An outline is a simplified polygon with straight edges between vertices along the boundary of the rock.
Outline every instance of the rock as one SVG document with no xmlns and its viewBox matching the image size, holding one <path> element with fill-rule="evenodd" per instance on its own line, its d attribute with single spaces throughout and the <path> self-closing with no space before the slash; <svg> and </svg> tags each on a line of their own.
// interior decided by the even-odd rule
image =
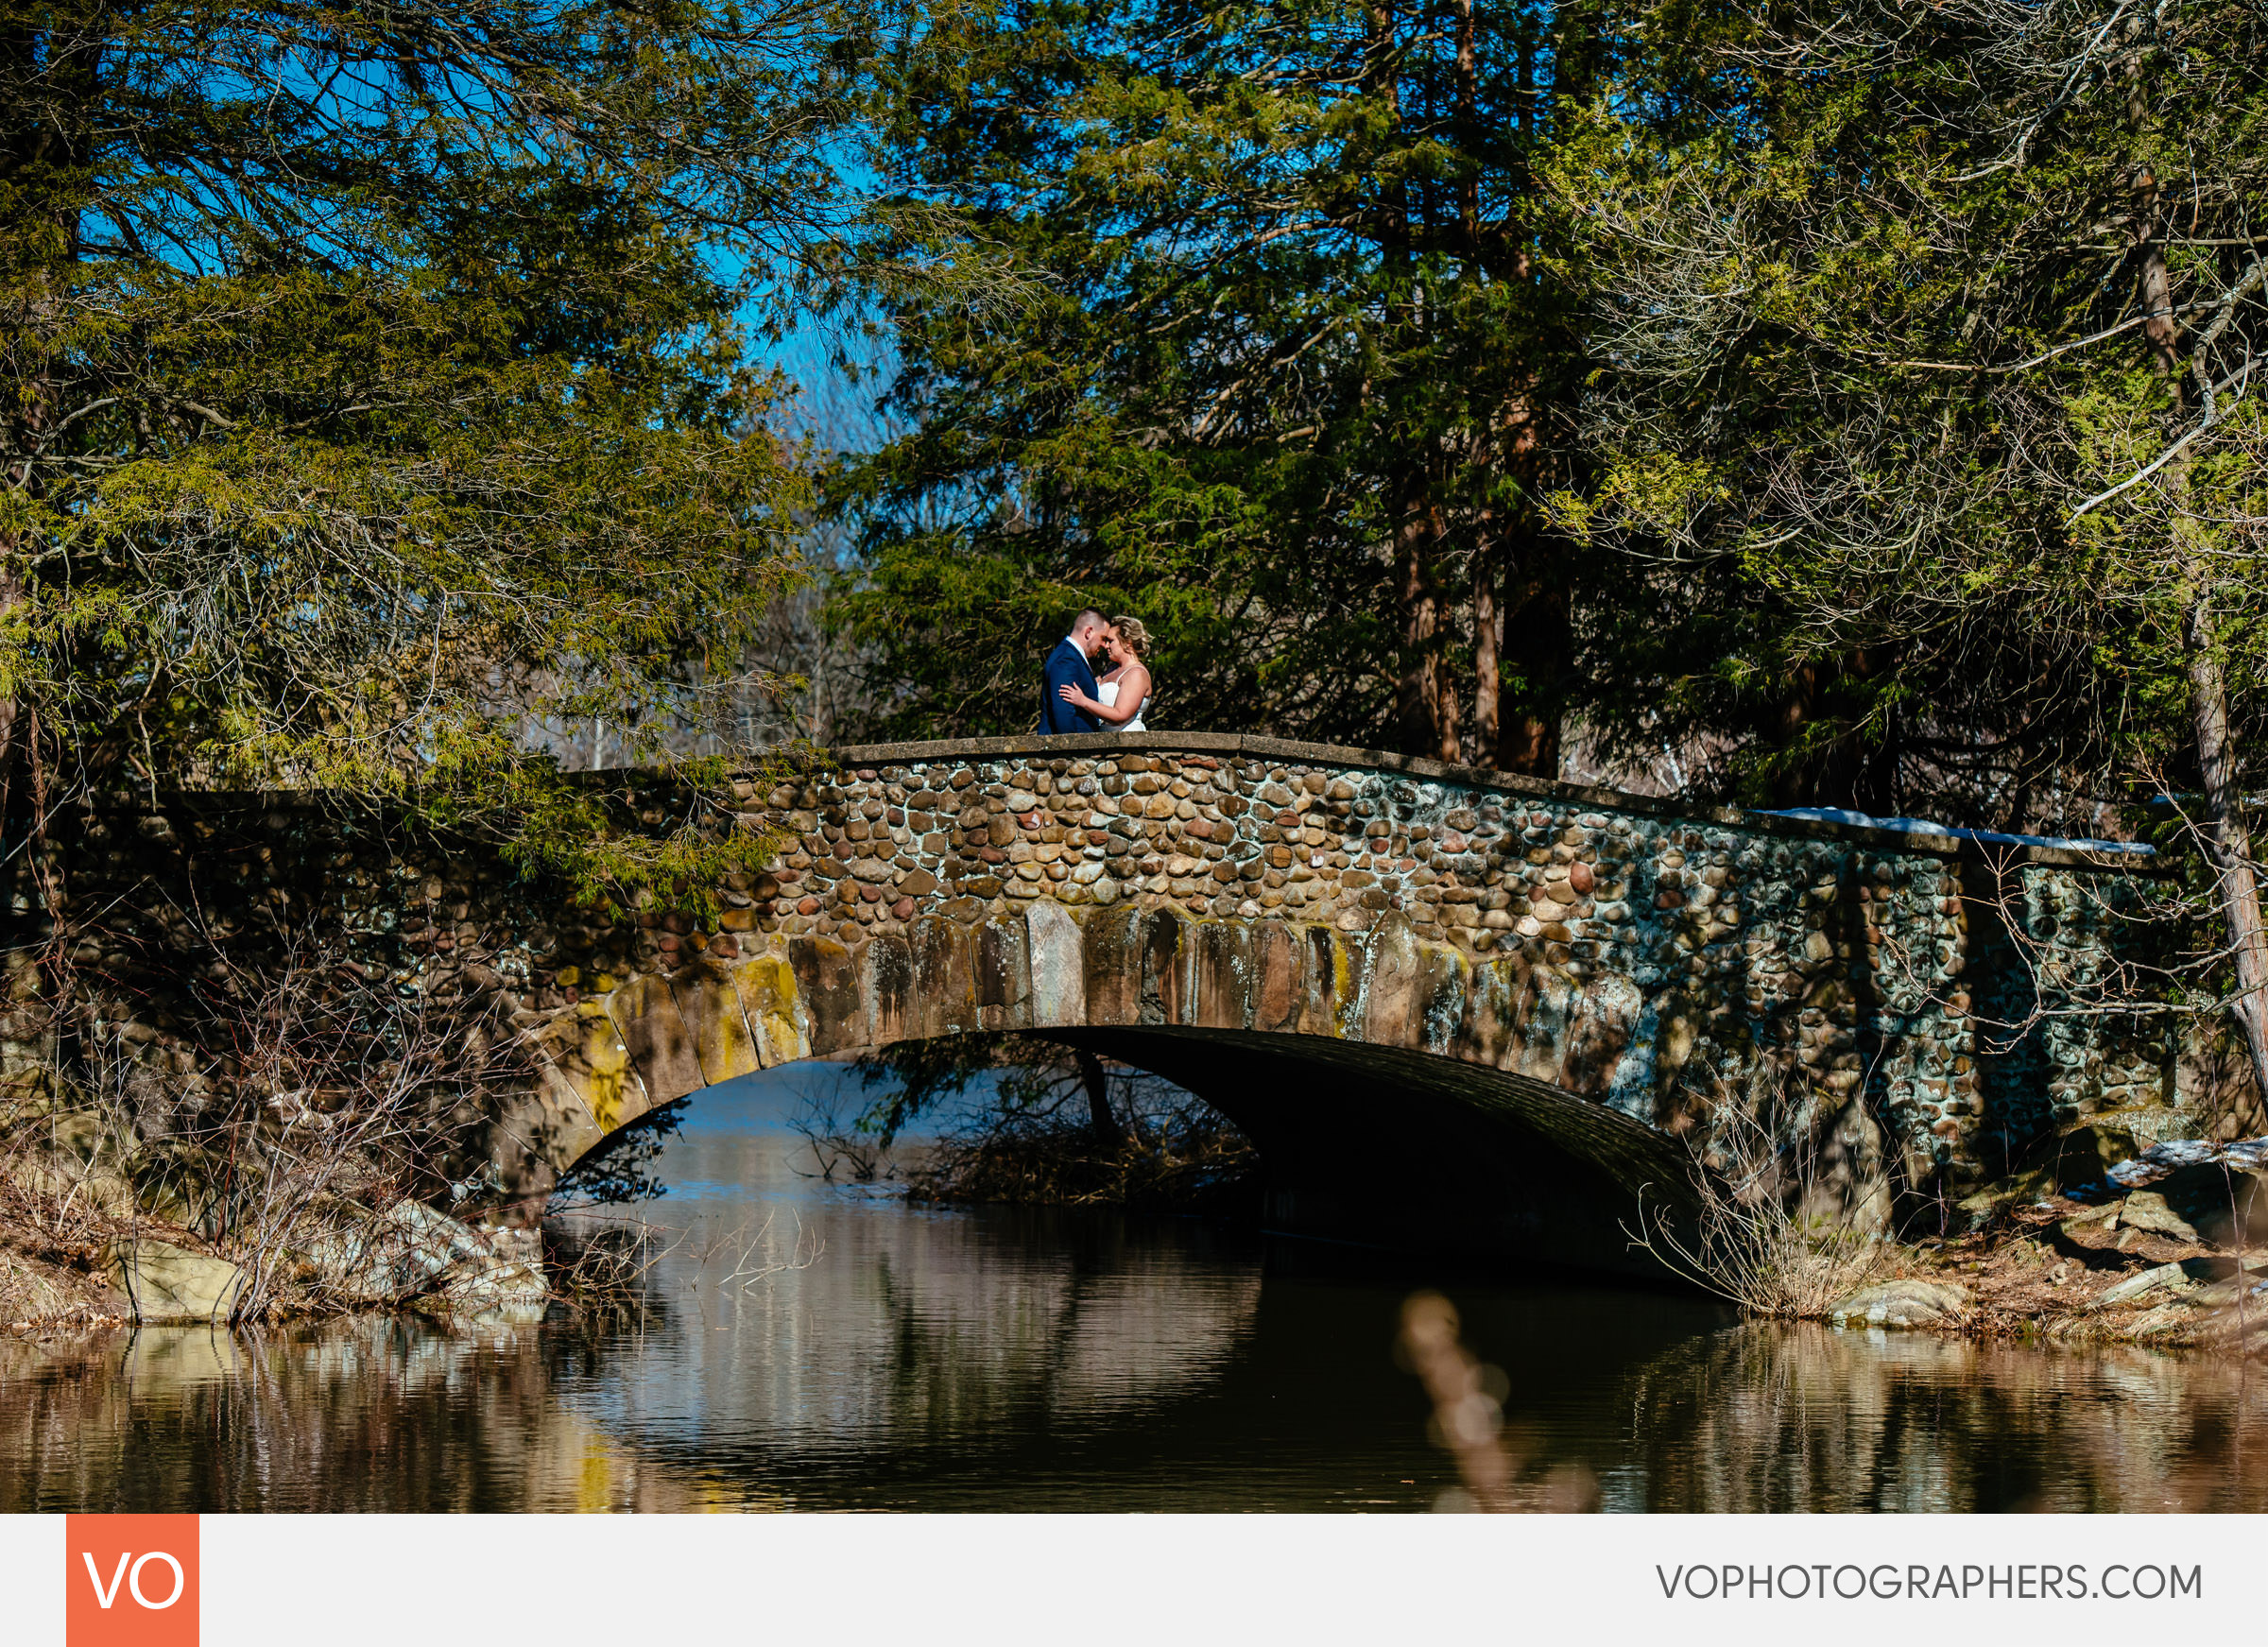
<svg viewBox="0 0 2268 1647">
<path fill-rule="evenodd" d="M 2081 1228 L 2100 1225 L 2106 1231 L 2115 1230 L 2118 1225 L 2122 1203 L 2114 1202 L 2092 1209 L 2061 1221 L 2059 1227 L 2062 1233 L 2069 1235 Z"/>
<path fill-rule="evenodd" d="M 2184 1340 L 2192 1338 L 2208 1317 L 2189 1298 L 2175 1296 L 2120 1325 L 2119 1336 L 2137 1342 L 2162 1340 Z"/>
<path fill-rule="evenodd" d="M 2089 1117 L 2062 1127 L 2051 1146 L 2053 1153 L 2046 1164 L 2052 1189 L 2063 1192 L 2083 1192 L 2091 1187 L 2117 1194 L 2107 1176 L 2110 1167 L 2130 1161 L 2154 1141 L 2146 1125 L 2139 1138 L 2136 1129 L 2120 1115 L 2107 1114 Z"/>
<path fill-rule="evenodd" d="M 1829 1318 L 1839 1325 L 1913 1328 L 1939 1325 L 1967 1312 L 1972 1295 L 1962 1285 L 1902 1278 L 1867 1287 L 1836 1301 L 1828 1311 Z"/>
<path fill-rule="evenodd" d="M 2168 1235 L 2183 1241 L 2194 1243 L 2199 1239 L 2197 1230 L 2171 1209 L 2163 1195 L 2154 1192 L 2140 1191 L 2128 1195 L 2120 1207 L 2117 1216 L 2120 1224 L 2127 1227 Z"/>
<path fill-rule="evenodd" d="M 1970 1193 L 1958 1202 L 1955 1210 L 1959 1215 L 1949 1234 L 1986 1227 L 2015 1208 L 2035 1203 L 2041 1198 L 2037 1183 L 2027 1175 L 2005 1178 Z"/>
<path fill-rule="evenodd" d="M 158 1240 L 145 1237 L 112 1244 L 109 1259 L 114 1283 L 129 1302 L 135 1320 L 146 1323 L 202 1323 L 227 1320 L 244 1285 L 244 1272 L 232 1262 L 184 1249 Z"/>
<path fill-rule="evenodd" d="M 2217 1310 L 2231 1307 L 2242 1300 L 2251 1306 L 2255 1300 L 2268 1299 L 2268 1281 L 2260 1278 L 2262 1266 L 2251 1265 L 2243 1273 L 2206 1285 L 2191 1295 L 2190 1301 L 2203 1308 Z"/>
<path fill-rule="evenodd" d="M 1087 1010 L 1082 934 L 1069 915 L 1054 902 L 1036 903 L 1025 913 L 1030 975 L 1031 1021 L 1035 1028 L 1081 1024 L 1086 1021 Z"/>
<path fill-rule="evenodd" d="M 2226 1173 L 2258 1173 L 2268 1158 L 2268 1139 L 2246 1140 L 2225 1144 L 2188 1138 L 2166 1138 L 2140 1148 L 2140 1140 L 2190 1123 L 2193 1119 L 2175 1109 L 2156 1107 L 2122 1111 L 2097 1118 L 2076 1129 L 2066 1128 L 2065 1144 L 2092 1138 L 2110 1165 L 2089 1182 L 2083 1161 L 2076 1171 L 2067 1159 L 2061 1176 L 2066 1195 L 2093 1203 L 2151 1186 L 2187 1179 L 2187 1193 L 2171 1196 L 2176 1202 L 2193 1202 L 2199 1192 L 2226 1199 Z M 2130 1142 L 2140 1151 L 2128 1157 L 2118 1153 Z"/>
<path fill-rule="evenodd" d="M 2091 1308 L 2104 1309 L 2126 1303 L 2162 1287 L 2188 1284 L 2188 1278 L 2181 1263 L 2174 1262 L 2157 1266 L 2126 1278 L 2115 1283 L 2093 1300 Z"/>
<path fill-rule="evenodd" d="M 547 1299 L 538 1243 L 531 1231 L 480 1231 L 418 1202 L 404 1200 L 389 1210 L 387 1220 L 409 1234 L 412 1261 L 424 1271 L 428 1289 L 418 1302 L 421 1309 L 455 1317 L 527 1324 L 541 1320 Z"/>
<path fill-rule="evenodd" d="M 2133 1158 L 2113 1165 L 2106 1175 L 2111 1181 L 2131 1189 L 2163 1180 L 2182 1168 L 2215 1163 L 2226 1155 L 2225 1147 L 2208 1141 L 2175 1138 L 2151 1143 Z M 2191 1118 L 2171 1109 L 2122 1112 L 2139 1141 L 2149 1130 L 2140 1124 L 2146 1117 L 2164 1115 L 2177 1118 L 2155 1124 L 2161 1128 L 2188 1123 Z"/>
<path fill-rule="evenodd" d="M 421 1311 L 451 1316 L 522 1322 L 541 1320 L 547 1295 L 537 1244 L 522 1232 L 478 1230 L 421 1203 L 404 1198 L 375 1218 L 363 1213 L 310 1245 L 303 1256 L 321 1273 L 323 1286 L 342 1300 L 372 1306 L 409 1304 Z"/>
<path fill-rule="evenodd" d="M 494 1261 L 480 1269 L 453 1278 L 442 1289 L 418 1299 L 416 1306 L 421 1312 L 458 1320 L 524 1325 L 541 1321 L 549 1300 L 539 1263 Z"/>
</svg>

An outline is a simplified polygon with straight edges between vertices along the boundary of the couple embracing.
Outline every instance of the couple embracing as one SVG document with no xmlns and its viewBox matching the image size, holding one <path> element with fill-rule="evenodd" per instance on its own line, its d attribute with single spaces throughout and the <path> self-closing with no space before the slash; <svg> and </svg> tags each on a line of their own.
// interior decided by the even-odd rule
<svg viewBox="0 0 2268 1647">
<path fill-rule="evenodd" d="M 1150 639 L 1141 620 L 1125 616 L 1108 618 L 1090 608 L 1077 614 L 1070 632 L 1050 654 L 1044 665 L 1043 712 L 1039 730 L 1044 734 L 1145 729 L 1143 717 L 1150 700 L 1151 674 L 1144 661 Z"/>
</svg>

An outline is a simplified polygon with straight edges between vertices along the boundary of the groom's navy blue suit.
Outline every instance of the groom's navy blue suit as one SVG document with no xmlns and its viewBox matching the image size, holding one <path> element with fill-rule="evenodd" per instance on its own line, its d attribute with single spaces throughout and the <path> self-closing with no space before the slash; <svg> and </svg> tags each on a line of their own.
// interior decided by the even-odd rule
<svg viewBox="0 0 2268 1647">
<path fill-rule="evenodd" d="M 1092 714 L 1062 699 L 1057 689 L 1064 684 L 1072 684 L 1090 696 L 1096 695 L 1097 682 L 1085 654 L 1068 638 L 1062 640 L 1048 657 L 1043 669 L 1043 713 L 1040 729 L 1045 734 L 1100 731 L 1101 724 Z"/>
</svg>

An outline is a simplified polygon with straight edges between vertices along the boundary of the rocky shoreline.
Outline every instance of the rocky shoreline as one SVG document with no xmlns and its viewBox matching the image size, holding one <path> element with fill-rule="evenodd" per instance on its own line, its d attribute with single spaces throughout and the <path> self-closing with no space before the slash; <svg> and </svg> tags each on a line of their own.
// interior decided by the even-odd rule
<svg viewBox="0 0 2268 1647">
<path fill-rule="evenodd" d="M 2039 1169 L 1980 1191 L 1957 1207 L 1958 1231 L 1884 1246 L 1864 1280 L 1821 1312 L 1832 1326 L 1854 1330 L 1920 1330 L 1966 1337 L 2063 1346 L 2117 1344 L 2268 1358 L 2268 1249 L 2242 1239 L 2258 1225 L 2268 1186 L 2268 1137 L 2229 1143 L 2173 1140 L 2093 1173 Z M 407 1312 L 463 1325 L 539 1322 L 555 1298 L 539 1232 L 481 1229 L 406 1198 L 381 1211 L 339 1201 L 316 1235 L 280 1258 L 291 1274 L 289 1316 Z M 245 1280 L 242 1265 L 212 1251 L 190 1230 L 145 1222 L 94 1249 L 36 1254 L 20 1242 L 0 1239 L 0 1336 L 45 1339 L 139 1324 L 227 1323 Z"/>
<path fill-rule="evenodd" d="M 1835 1302 L 1828 1317 L 1846 1327 L 1930 1329 L 1975 1335 L 2061 1344 L 2122 1343 L 2268 1356 L 2268 1250 L 2243 1238 L 2259 1217 L 2258 1198 L 2268 1176 L 2268 1138 L 2231 1143 L 2174 1140 L 2060 1188 L 2047 1171 L 2010 1179 L 1962 1203 L 1967 1230 L 1901 1246 L 1888 1263 L 1893 1275 Z"/>
<path fill-rule="evenodd" d="M 261 1313 L 280 1319 L 402 1311 L 456 1322 L 521 1324 L 541 1320 L 551 1300 L 538 1231 L 479 1229 L 406 1198 L 382 1210 L 341 1203 L 311 1237 L 261 1261 L 251 1255 L 223 1256 L 188 1228 L 145 1223 L 115 1233 L 97 1246 L 34 1251 L 23 1241 L 0 1240 L 0 1334 L 36 1338 L 131 1325 L 227 1325 L 239 1312 L 254 1261 L 281 1268 L 286 1279 L 277 1303 Z"/>
</svg>

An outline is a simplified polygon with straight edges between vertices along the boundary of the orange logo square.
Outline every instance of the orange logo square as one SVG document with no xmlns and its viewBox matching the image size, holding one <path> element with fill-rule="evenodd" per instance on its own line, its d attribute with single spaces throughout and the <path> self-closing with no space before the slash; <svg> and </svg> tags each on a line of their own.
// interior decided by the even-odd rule
<svg viewBox="0 0 2268 1647">
<path fill-rule="evenodd" d="M 199 1647 L 198 1518 L 196 1515 L 70 1515 L 66 1517 L 66 1647 Z"/>
</svg>

